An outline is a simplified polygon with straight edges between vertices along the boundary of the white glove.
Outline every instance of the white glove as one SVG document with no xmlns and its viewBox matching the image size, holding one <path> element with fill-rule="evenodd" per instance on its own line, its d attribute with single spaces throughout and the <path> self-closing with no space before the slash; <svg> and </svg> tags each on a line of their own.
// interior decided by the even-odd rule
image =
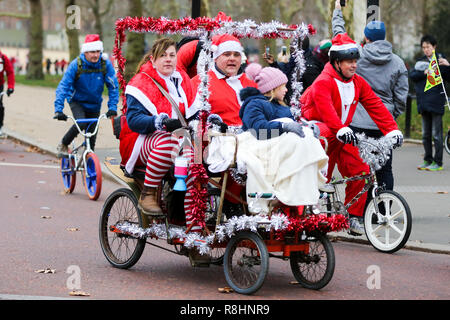
<svg viewBox="0 0 450 320">
<path fill-rule="evenodd" d="M 402 146 L 404 140 L 402 132 L 399 130 L 395 130 L 390 132 L 386 135 L 387 138 L 391 138 L 393 142 L 393 148 L 395 149 Z"/>
<path fill-rule="evenodd" d="M 342 127 L 338 132 L 336 136 L 338 140 L 345 144 L 351 144 L 355 146 L 358 142 L 358 140 L 352 129 L 351 129 L 348 127 Z"/>
</svg>

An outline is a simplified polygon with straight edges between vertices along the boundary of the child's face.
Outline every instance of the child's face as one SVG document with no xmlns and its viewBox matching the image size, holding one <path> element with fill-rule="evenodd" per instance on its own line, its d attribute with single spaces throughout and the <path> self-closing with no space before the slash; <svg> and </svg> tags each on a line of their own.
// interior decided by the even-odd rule
<svg viewBox="0 0 450 320">
<path fill-rule="evenodd" d="M 274 90 L 274 98 L 275 98 L 279 101 L 283 101 L 284 98 L 287 92 L 287 89 L 285 84 L 282 85 L 278 87 Z"/>
</svg>

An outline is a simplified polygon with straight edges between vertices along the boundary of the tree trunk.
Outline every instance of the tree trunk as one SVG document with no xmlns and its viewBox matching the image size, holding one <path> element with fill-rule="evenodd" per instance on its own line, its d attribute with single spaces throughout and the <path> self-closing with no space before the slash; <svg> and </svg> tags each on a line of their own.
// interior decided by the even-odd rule
<svg viewBox="0 0 450 320">
<path fill-rule="evenodd" d="M 29 79 L 44 79 L 43 66 L 43 37 L 42 14 L 42 8 L 40 0 L 29 0 L 30 6 L 31 17 L 29 30 L 30 38 L 29 63 L 26 78 Z"/>
<path fill-rule="evenodd" d="M 78 29 L 75 27 L 70 27 L 66 25 L 66 34 L 68 38 L 68 42 L 69 50 L 70 61 L 74 60 L 79 54 L 80 53 L 79 38 Z M 66 0 L 65 3 L 66 21 L 68 21 L 70 15 L 74 14 L 72 13 L 67 13 L 67 7 L 74 5 L 76 5 L 76 0 Z"/>
<path fill-rule="evenodd" d="M 145 53 L 145 35 L 142 33 L 133 33 L 127 33 L 126 63 L 124 78 L 127 83 L 134 75 L 138 64 L 143 57 Z M 141 0 L 129 0 L 129 16 L 134 17 L 138 17 L 143 16 L 143 9 Z"/>
<path fill-rule="evenodd" d="M 203 17 L 211 17 L 211 13 L 210 9 L 209 0 L 201 0 L 201 5 L 200 16 Z"/>
<path fill-rule="evenodd" d="M 269 22 L 273 20 L 275 11 L 274 0 L 262 0 L 261 3 L 261 21 L 264 22 Z M 265 53 L 265 48 L 268 47 L 270 48 L 270 53 L 275 57 L 273 58 L 277 59 L 278 53 L 276 49 L 276 43 L 274 39 L 262 39 L 259 43 L 259 49 L 261 53 Z"/>
</svg>

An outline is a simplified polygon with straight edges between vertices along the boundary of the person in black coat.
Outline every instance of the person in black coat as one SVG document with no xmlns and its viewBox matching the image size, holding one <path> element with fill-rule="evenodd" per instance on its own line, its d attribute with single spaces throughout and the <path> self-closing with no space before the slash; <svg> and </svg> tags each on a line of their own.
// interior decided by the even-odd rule
<svg viewBox="0 0 450 320">
<path fill-rule="evenodd" d="M 437 41 L 433 36 L 427 35 L 421 38 L 421 46 L 425 56 L 418 59 L 414 67 L 409 71 L 410 79 L 414 82 L 417 99 L 418 112 L 422 117 L 422 140 L 425 152 L 424 159 L 424 163 L 418 166 L 418 170 L 439 171 L 443 169 L 443 131 L 442 120 L 445 110 L 445 106 L 447 103 L 443 85 L 436 86 L 424 92 L 427 81 L 428 69 L 429 65 L 437 46 Z M 443 54 L 436 53 L 442 77 L 444 80 L 450 80 L 450 64 Z M 433 157 L 433 141 L 434 139 L 435 153 Z"/>
</svg>

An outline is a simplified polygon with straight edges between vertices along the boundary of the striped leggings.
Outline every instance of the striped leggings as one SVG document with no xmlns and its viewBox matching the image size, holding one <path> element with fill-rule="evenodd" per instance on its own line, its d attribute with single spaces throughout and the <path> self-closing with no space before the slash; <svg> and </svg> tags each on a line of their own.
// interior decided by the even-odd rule
<svg viewBox="0 0 450 320">
<path fill-rule="evenodd" d="M 159 186 L 163 178 L 173 164 L 175 159 L 180 153 L 180 149 L 178 139 L 170 133 L 161 131 L 156 131 L 155 133 L 147 136 L 141 149 L 137 166 L 138 165 L 146 165 L 146 170 L 144 184 L 145 186 L 155 188 Z M 192 203 L 192 198 L 190 193 L 186 192 L 184 203 L 185 214 L 186 218 L 186 226 L 189 227 L 192 223 L 191 232 L 200 232 L 202 228 L 195 223 L 191 214 L 190 206 Z M 184 147 L 181 153 L 192 164 L 194 157 L 194 151 L 190 148 Z M 193 176 L 188 168 L 188 177 L 185 179 L 188 191 L 193 185 Z"/>
</svg>

